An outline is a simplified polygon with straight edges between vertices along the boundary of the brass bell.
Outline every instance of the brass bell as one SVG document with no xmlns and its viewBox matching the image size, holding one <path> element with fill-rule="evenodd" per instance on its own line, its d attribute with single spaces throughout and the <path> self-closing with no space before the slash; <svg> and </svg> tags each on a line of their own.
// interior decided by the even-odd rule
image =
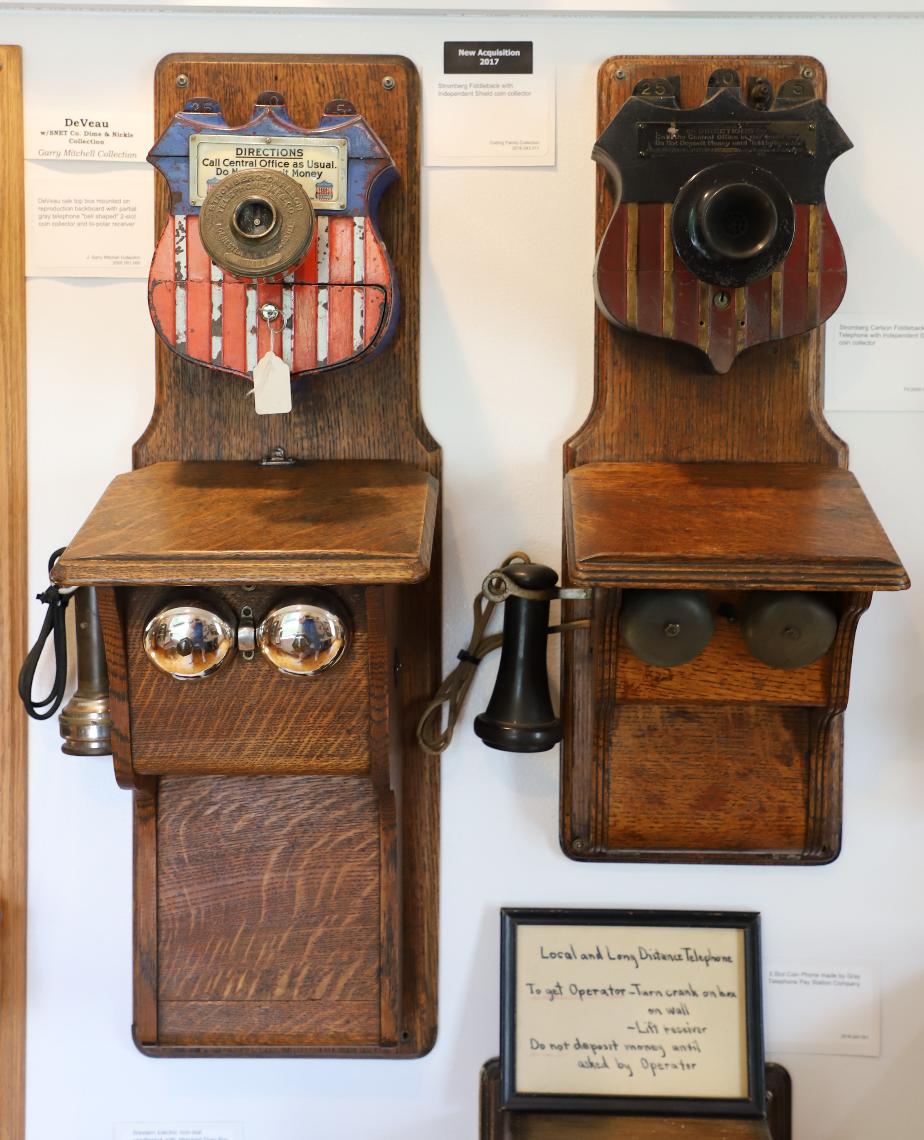
<svg viewBox="0 0 924 1140">
<path fill-rule="evenodd" d="M 308 249 L 315 227 L 314 209 L 304 190 L 294 179 L 278 171 L 238 171 L 226 177 L 210 189 L 200 210 L 199 229 L 202 243 L 213 262 L 234 275 L 245 277 L 265 277 L 280 274 L 300 260 Z"/>
<path fill-rule="evenodd" d="M 334 666 L 346 651 L 350 638 L 350 626 L 346 615 L 335 595 L 317 591 L 275 606 L 257 627 L 256 642 L 264 657 L 281 672 L 290 676 L 303 677 L 314 676 Z"/>
<path fill-rule="evenodd" d="M 146 624 L 143 635 L 145 653 L 157 668 L 178 680 L 200 679 L 211 675 L 221 667 L 233 650 L 235 642 L 234 625 L 207 605 L 195 600 L 176 600 L 153 615 Z"/>
<path fill-rule="evenodd" d="M 743 634 L 749 650 L 759 660 L 772 667 L 782 669 L 797 669 L 810 664 L 826 653 L 833 643 L 838 628 L 838 619 L 830 604 L 812 593 L 786 591 L 755 594 L 748 604 L 742 624 Z"/>
<path fill-rule="evenodd" d="M 649 664 L 662 667 L 675 667 L 686 663 L 698 656 L 708 644 L 714 631 L 714 619 L 707 597 L 703 592 L 690 590 L 642 590 L 625 592 L 620 615 L 619 629 L 624 642 L 635 655 Z"/>
</svg>

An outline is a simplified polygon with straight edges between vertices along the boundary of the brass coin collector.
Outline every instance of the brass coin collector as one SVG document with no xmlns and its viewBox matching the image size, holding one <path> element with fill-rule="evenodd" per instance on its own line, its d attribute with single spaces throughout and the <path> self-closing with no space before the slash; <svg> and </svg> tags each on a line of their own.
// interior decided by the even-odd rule
<svg viewBox="0 0 924 1140">
<path fill-rule="evenodd" d="M 240 170 L 221 181 L 207 196 L 200 210 L 200 231 L 202 243 L 213 262 L 227 272 L 243 277 L 271 277 L 288 269 L 304 256 L 315 230 L 315 211 L 305 191 L 287 175 L 274 171 L 248 171 Z"/>
</svg>

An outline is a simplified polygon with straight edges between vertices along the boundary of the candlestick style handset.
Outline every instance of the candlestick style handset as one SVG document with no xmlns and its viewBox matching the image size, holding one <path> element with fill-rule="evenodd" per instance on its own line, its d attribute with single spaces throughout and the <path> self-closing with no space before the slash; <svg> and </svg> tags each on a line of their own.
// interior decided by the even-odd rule
<svg viewBox="0 0 924 1140">
<path fill-rule="evenodd" d="M 540 596 L 531 597 L 520 594 L 506 594 L 501 659 L 493 693 L 486 711 L 475 718 L 474 731 L 488 747 L 512 752 L 542 752 L 559 743 L 562 737 L 562 726 L 552 707 L 547 666 L 547 644 L 550 601 L 559 575 L 549 567 L 533 562 L 510 567 L 503 577 L 504 584 L 512 583 L 521 589 Z"/>
<path fill-rule="evenodd" d="M 590 595 L 588 590 L 557 587 L 558 572 L 545 565 L 532 562 L 527 555 L 517 551 L 487 575 L 474 602 L 473 632 L 468 647 L 458 652 L 459 664 L 449 673 L 418 721 L 418 738 L 424 750 L 435 754 L 446 750 L 452 739 L 454 729 L 478 665 L 494 648 L 503 648 L 493 693 L 486 710 L 475 718 L 474 731 L 487 746 L 504 751 L 527 753 L 547 751 L 562 740 L 562 723 L 555 713 L 550 692 L 547 664 L 547 635 L 588 626 L 586 619 L 549 626 L 550 602 L 555 599 L 583 599 Z M 503 631 L 489 635 L 485 632 L 497 604 L 505 603 Z M 447 707 L 446 728 L 440 729 L 442 708 Z"/>
</svg>

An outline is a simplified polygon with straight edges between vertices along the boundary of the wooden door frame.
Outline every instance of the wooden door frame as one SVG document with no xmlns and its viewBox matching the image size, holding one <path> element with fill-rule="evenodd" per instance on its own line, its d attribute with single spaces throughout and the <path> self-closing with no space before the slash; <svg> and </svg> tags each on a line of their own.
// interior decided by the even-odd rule
<svg viewBox="0 0 924 1140">
<path fill-rule="evenodd" d="M 0 628 L 4 631 L 0 668 L 0 697 L 3 713 L 4 736 L 0 755 L 0 1007 L 0 1140 L 23 1140 L 25 1129 L 26 932 L 27 722 L 17 694 L 17 672 L 26 652 L 27 632 L 26 585 L 27 541 L 25 282 L 24 247 L 24 186 L 22 108 L 22 50 L 17 46 L 0 46 L 0 163 L 7 207 L 0 214 L 0 463 Z"/>
</svg>

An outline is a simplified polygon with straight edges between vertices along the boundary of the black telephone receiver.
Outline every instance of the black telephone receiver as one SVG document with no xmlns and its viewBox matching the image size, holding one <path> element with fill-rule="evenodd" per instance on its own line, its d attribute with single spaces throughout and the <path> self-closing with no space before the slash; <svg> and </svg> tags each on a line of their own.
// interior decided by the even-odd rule
<svg viewBox="0 0 924 1140">
<path fill-rule="evenodd" d="M 503 574 L 506 594 L 501 659 L 492 696 L 486 710 L 475 719 L 474 730 L 487 746 L 500 750 L 525 753 L 546 751 L 562 740 L 562 723 L 555 714 L 550 695 L 546 653 L 551 597 L 556 595 L 557 573 L 550 567 L 536 563 L 520 563 L 508 567 Z M 511 583 L 516 588 L 540 595 L 533 598 L 508 591 Z"/>
<path fill-rule="evenodd" d="M 493 693 L 486 710 L 475 718 L 474 731 L 488 747 L 510 752 L 529 753 L 547 751 L 563 739 L 563 726 L 552 705 L 547 666 L 547 635 L 589 626 L 585 619 L 549 626 L 550 603 L 554 599 L 588 599 L 590 589 L 557 587 L 558 573 L 549 566 L 531 562 L 527 555 L 517 551 L 486 576 L 474 604 L 474 627 L 469 646 L 458 653 L 459 663 L 443 682 L 419 719 L 417 730 L 418 741 L 425 750 L 436 755 L 447 749 L 477 666 L 486 655 L 499 646 L 503 648 Z M 503 601 L 505 608 L 503 633 L 487 635 L 485 631 L 495 607 Z M 445 729 L 440 728 L 443 705 L 449 710 Z"/>
</svg>

